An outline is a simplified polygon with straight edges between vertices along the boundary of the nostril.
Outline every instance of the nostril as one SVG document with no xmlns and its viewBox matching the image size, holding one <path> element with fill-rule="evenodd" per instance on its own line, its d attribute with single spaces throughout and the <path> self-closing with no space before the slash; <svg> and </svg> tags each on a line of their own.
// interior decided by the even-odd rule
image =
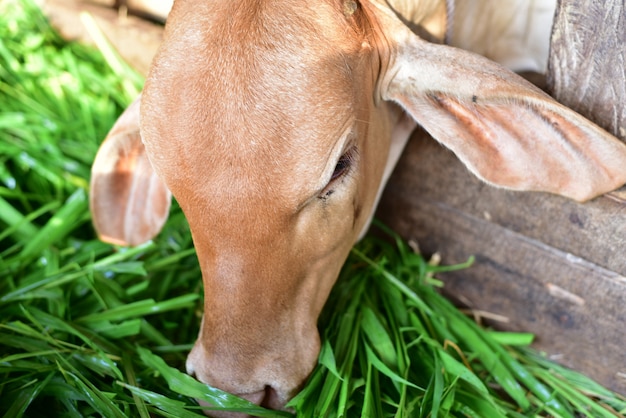
<svg viewBox="0 0 626 418">
<path fill-rule="evenodd" d="M 282 409 L 284 406 L 284 400 L 280 397 L 278 392 L 273 388 L 269 385 L 266 385 L 264 389 L 258 392 L 242 394 L 243 393 L 236 394 L 236 395 L 249 401 L 265 408 L 274 409 Z"/>
<path fill-rule="evenodd" d="M 239 397 L 247 400 L 257 405 L 261 405 L 265 398 L 265 390 L 261 390 L 261 391 L 250 393 L 232 393 L 235 395 Z"/>
<path fill-rule="evenodd" d="M 284 406 L 279 396 L 277 391 L 269 385 L 265 385 L 265 394 L 263 400 L 260 405 L 260 406 L 271 409 L 280 409 Z"/>
</svg>

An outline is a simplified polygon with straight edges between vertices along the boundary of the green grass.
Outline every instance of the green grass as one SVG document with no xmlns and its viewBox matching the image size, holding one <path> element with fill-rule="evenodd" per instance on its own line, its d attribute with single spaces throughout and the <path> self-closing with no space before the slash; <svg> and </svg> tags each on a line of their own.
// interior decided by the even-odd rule
<svg viewBox="0 0 626 418">
<path fill-rule="evenodd" d="M 201 416 L 194 398 L 202 398 L 218 407 L 250 411 L 262 416 L 277 416 L 276 412 L 266 411 L 198 383 L 180 371 L 197 334 L 201 310 L 200 274 L 186 222 L 176 206 L 162 233 L 154 242 L 135 248 L 118 248 L 96 241 L 90 222 L 87 200 L 89 169 L 97 148 L 118 115 L 140 89 L 140 79 L 120 62 L 106 61 L 98 51 L 60 39 L 30 1 L 4 0 L 0 5 L 0 278 L 0 416 L 37 416 L 176 417 Z M 508 416 L 611 417 L 626 415 L 626 400 L 580 375 L 550 362 L 527 347 L 533 336 L 493 332 L 480 328 L 439 294 L 435 274 L 450 267 L 432 266 L 389 232 L 387 241 L 369 237 L 353 250 L 320 320 L 323 345 L 319 363 L 304 390 L 292 402 L 299 417 L 433 417 L 437 416 L 488 417 Z"/>
</svg>

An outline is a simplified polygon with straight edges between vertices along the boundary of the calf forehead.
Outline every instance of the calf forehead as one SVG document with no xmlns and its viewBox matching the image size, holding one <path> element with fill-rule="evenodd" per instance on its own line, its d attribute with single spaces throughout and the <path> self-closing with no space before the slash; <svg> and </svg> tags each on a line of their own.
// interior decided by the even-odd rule
<svg viewBox="0 0 626 418">
<path fill-rule="evenodd" d="M 264 193 L 281 185 L 276 182 L 297 169 L 299 179 L 312 179 L 328 157 L 330 147 L 350 122 L 357 99 L 354 72 L 360 59 L 362 35 L 355 20 L 343 13 L 337 4 L 321 3 L 309 7 L 308 2 L 275 1 L 207 2 L 201 4 L 177 0 L 168 25 L 165 42 L 156 59 L 144 91 L 142 107 L 142 134 L 153 163 L 175 194 L 177 186 L 191 188 L 202 194 L 203 184 L 221 190 L 245 188 L 248 193 Z"/>
</svg>

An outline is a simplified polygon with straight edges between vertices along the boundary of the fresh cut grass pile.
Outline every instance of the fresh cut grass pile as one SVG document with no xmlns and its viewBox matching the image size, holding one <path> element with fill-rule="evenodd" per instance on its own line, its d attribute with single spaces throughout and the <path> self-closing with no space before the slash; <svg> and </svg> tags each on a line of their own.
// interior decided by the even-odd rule
<svg viewBox="0 0 626 418">
<path fill-rule="evenodd" d="M 141 88 L 141 79 L 124 65 L 105 60 L 99 51 L 60 39 L 30 0 L 3 0 L 0 9 L 0 417 L 58 417 L 190 417 L 203 415 L 194 398 L 203 399 L 219 409 L 237 410 L 268 417 L 293 415 L 268 411 L 201 384 L 183 373 L 184 361 L 197 335 L 202 306 L 200 273 L 186 222 L 177 206 L 157 240 L 136 248 L 121 248 L 98 242 L 91 227 L 87 198 L 90 166 L 98 146 L 120 113 Z M 457 267 L 442 267 L 429 264 L 392 233 L 379 225 L 390 239 L 367 238 L 353 250 L 320 320 L 323 348 L 317 366 L 303 391 L 291 402 L 295 415 L 303 417 L 517 417 L 540 416 L 569 417 L 617 417 L 626 415 L 626 400 L 579 374 L 556 365 L 528 348 L 533 336 L 490 331 L 479 327 L 440 295 L 436 273 Z"/>
</svg>

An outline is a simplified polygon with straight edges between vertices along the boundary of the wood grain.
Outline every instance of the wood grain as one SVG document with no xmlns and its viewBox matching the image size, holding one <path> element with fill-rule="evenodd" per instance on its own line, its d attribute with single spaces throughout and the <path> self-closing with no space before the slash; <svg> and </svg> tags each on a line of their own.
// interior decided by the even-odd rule
<svg viewBox="0 0 626 418">
<path fill-rule="evenodd" d="M 91 1 L 73 0 L 41 0 L 41 7 L 53 25 L 65 39 L 80 41 L 88 44 L 93 42 L 80 19 L 80 12 L 90 13 L 94 18 L 99 28 L 122 57 L 136 70 L 142 75 L 146 75 L 153 57 L 162 41 L 163 27 L 135 16 L 120 13 L 112 8 L 114 0 L 98 0 L 97 4 Z"/>
<path fill-rule="evenodd" d="M 551 52 L 549 62 L 548 89 L 555 98 L 600 125 L 619 138 L 626 141 L 626 41 L 626 3 L 618 0 L 601 1 L 591 0 L 559 0 L 551 41 Z"/>
</svg>

